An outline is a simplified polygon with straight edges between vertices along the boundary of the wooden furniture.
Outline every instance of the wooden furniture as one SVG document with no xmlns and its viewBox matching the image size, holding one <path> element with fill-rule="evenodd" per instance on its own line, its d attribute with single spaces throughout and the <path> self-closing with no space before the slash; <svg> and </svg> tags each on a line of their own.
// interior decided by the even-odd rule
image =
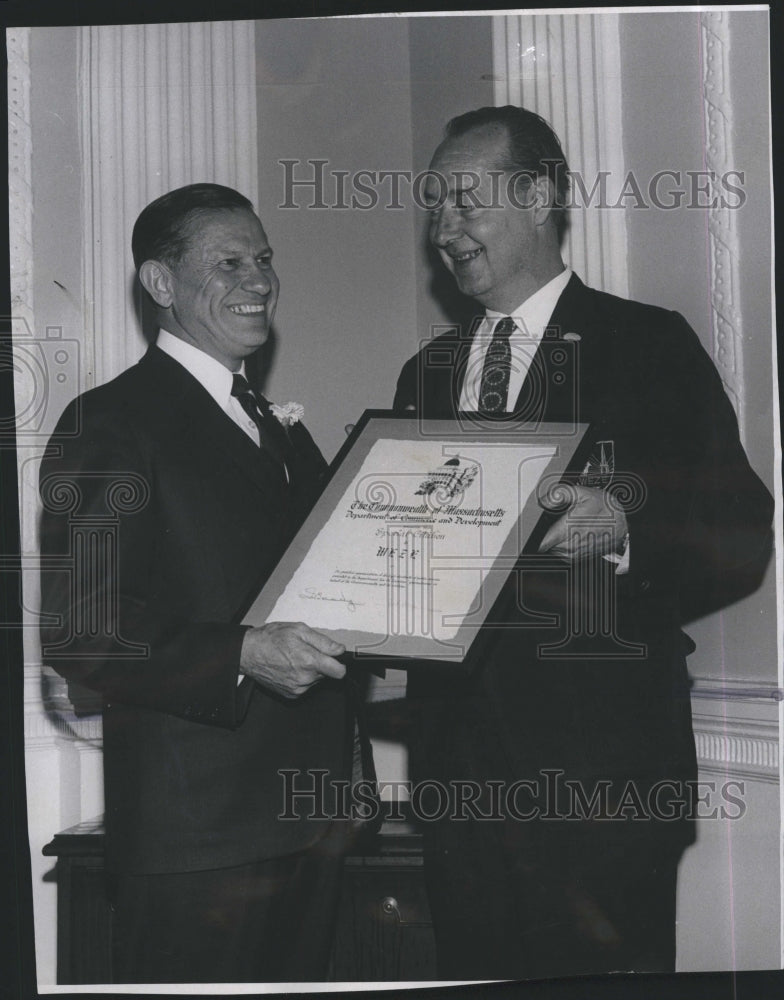
<svg viewBox="0 0 784 1000">
<path fill-rule="evenodd" d="M 386 822 L 361 853 L 347 857 L 344 866 L 344 879 L 333 947 L 330 981 L 417 981 L 436 978 L 434 939 L 423 876 L 421 838 L 409 824 L 399 821 Z"/>
<path fill-rule="evenodd" d="M 407 821 L 390 820 L 354 854 L 346 858 L 344 884 L 338 912 L 329 981 L 397 981 L 434 979 L 436 974 L 433 936 L 422 871 L 421 837 Z M 102 819 L 98 819 L 63 830 L 43 849 L 44 855 L 57 858 L 58 910 L 57 978 L 60 985 L 112 983 L 111 952 L 113 914 L 106 897 Z"/>
<path fill-rule="evenodd" d="M 111 983 L 111 951 L 112 911 L 106 898 L 105 883 L 102 817 L 69 828 L 56 835 L 43 849 L 43 855 L 57 857 L 57 979 L 59 986 L 87 983 Z"/>
</svg>

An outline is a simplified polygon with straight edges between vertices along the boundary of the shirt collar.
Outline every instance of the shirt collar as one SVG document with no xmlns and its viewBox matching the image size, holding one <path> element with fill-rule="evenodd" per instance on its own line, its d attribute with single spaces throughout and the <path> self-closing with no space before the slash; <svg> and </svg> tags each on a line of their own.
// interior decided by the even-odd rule
<svg viewBox="0 0 784 1000">
<path fill-rule="evenodd" d="M 159 348 L 183 366 L 205 389 L 223 409 L 230 400 L 234 374 L 220 362 L 202 350 L 161 328 L 156 343 Z M 244 361 L 239 370 L 239 374 L 245 375 Z"/>
<path fill-rule="evenodd" d="M 518 329 L 527 332 L 530 336 L 540 339 L 544 330 L 551 318 L 560 297 L 574 272 L 567 266 L 564 270 L 540 288 L 511 313 L 501 313 L 491 310 L 486 310 L 486 319 L 489 326 L 494 327 L 497 321 L 506 316 L 512 315 Z"/>
</svg>

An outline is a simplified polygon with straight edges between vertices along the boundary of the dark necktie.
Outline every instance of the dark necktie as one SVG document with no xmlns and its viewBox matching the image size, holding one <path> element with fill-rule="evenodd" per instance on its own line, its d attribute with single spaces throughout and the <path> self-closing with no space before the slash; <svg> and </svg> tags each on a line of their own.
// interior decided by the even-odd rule
<svg viewBox="0 0 784 1000">
<path fill-rule="evenodd" d="M 515 329 L 514 320 L 510 317 L 505 317 L 496 324 L 491 341 L 485 356 L 481 379 L 479 397 L 479 411 L 487 413 L 498 413 L 506 411 L 511 369 L 511 356 L 510 337 Z"/>
<path fill-rule="evenodd" d="M 254 422 L 258 429 L 261 448 L 284 470 L 286 469 L 285 457 L 281 445 L 276 439 L 275 429 L 270 426 L 270 421 L 275 419 L 259 407 L 257 398 L 245 377 L 238 373 L 233 375 L 232 396 L 236 397 L 243 409 Z"/>
</svg>

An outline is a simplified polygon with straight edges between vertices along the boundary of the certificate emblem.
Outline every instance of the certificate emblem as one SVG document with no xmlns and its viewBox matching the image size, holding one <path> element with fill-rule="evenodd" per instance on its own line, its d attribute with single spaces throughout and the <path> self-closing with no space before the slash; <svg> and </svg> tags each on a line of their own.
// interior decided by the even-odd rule
<svg viewBox="0 0 784 1000">
<path fill-rule="evenodd" d="M 456 456 L 449 459 L 441 466 L 429 474 L 416 491 L 415 495 L 422 495 L 436 501 L 440 505 L 454 500 L 458 495 L 462 496 L 475 479 L 479 470 L 476 464 L 463 462 Z"/>
</svg>

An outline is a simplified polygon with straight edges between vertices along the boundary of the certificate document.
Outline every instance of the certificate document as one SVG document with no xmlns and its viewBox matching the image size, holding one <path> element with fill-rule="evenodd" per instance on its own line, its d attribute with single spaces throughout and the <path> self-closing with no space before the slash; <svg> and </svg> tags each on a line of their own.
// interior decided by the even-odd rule
<svg viewBox="0 0 784 1000">
<path fill-rule="evenodd" d="M 555 451 L 554 445 L 517 444 L 494 448 L 481 441 L 409 441 L 377 439 L 272 610 L 268 621 L 303 621 L 320 630 L 352 630 L 453 640 L 478 598 L 484 578 L 493 567 Z"/>
<path fill-rule="evenodd" d="M 552 424 L 539 427 L 461 427 L 454 421 L 423 421 L 369 410 L 336 462 L 331 482 L 243 621 L 254 626 L 274 621 L 302 621 L 337 638 L 358 655 L 462 660 L 542 516 L 539 492 L 558 481 L 579 449 L 585 429 Z"/>
</svg>

